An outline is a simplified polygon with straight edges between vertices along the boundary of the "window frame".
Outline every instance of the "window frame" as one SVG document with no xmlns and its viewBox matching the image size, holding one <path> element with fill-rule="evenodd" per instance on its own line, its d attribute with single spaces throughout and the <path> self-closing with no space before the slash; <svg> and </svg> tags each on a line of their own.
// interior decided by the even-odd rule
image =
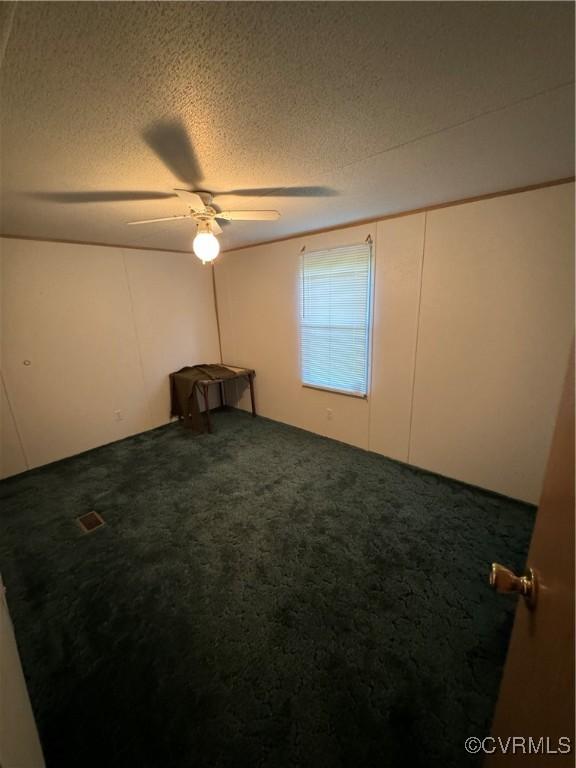
<svg viewBox="0 0 576 768">
<path fill-rule="evenodd" d="M 357 241 L 325 248 L 318 248 L 308 251 L 304 245 L 300 251 L 299 268 L 299 304 L 298 333 L 299 375 L 301 387 L 307 389 L 345 396 L 367 401 L 370 395 L 371 385 L 372 355 L 373 323 L 373 309 L 375 273 L 374 243 L 371 234 L 363 241 Z M 366 368 L 365 372 L 366 392 L 362 393 L 327 386 L 306 383 L 303 379 L 303 359 L 302 334 L 304 319 L 304 259 L 306 255 L 317 253 L 340 250 L 366 245 L 369 249 L 367 288 L 366 327 Z"/>
</svg>

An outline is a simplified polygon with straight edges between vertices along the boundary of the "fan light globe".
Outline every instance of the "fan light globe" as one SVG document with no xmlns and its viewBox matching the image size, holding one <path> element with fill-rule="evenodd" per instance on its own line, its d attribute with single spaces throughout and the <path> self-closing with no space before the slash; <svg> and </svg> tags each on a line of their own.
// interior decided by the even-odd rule
<svg viewBox="0 0 576 768">
<path fill-rule="evenodd" d="M 218 256 L 220 249 L 220 244 L 216 237 L 210 232 L 198 232 L 193 241 L 193 250 L 195 255 L 204 263 L 213 261 Z"/>
</svg>

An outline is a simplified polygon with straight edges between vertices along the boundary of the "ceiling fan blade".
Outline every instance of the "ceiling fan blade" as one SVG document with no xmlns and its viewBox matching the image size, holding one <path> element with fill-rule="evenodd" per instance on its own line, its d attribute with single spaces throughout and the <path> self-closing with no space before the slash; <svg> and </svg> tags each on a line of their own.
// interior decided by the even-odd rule
<svg viewBox="0 0 576 768">
<path fill-rule="evenodd" d="M 223 211 L 216 214 L 217 218 L 233 221 L 255 221 L 276 220 L 280 218 L 280 212 L 273 210 L 238 210 L 234 211 Z"/>
<path fill-rule="evenodd" d="M 214 219 L 210 221 L 210 231 L 215 235 L 221 234 L 223 231 L 221 227 L 215 219 Z"/>
<path fill-rule="evenodd" d="M 174 191 L 183 202 L 190 207 L 196 211 L 203 211 L 206 207 L 204 202 L 200 196 L 196 193 L 192 191 L 179 189 L 174 189 Z"/>
<path fill-rule="evenodd" d="M 142 220 L 127 222 L 128 225 L 133 225 L 153 223 L 158 222 L 171 221 L 184 219 L 188 219 L 191 217 L 188 215 L 179 215 L 175 216 L 165 217 L 146 220 Z"/>
<path fill-rule="evenodd" d="M 28 196 L 38 199 L 52 202 L 69 203 L 84 203 L 105 202 L 134 201 L 153 200 L 171 198 L 176 196 L 172 193 L 168 193 L 149 191 L 115 191 L 98 190 L 94 191 L 68 192 L 38 192 L 32 193 Z"/>
<path fill-rule="evenodd" d="M 166 166 L 179 180 L 192 187 L 196 186 L 203 177 L 201 169 L 185 126 L 180 120 L 158 120 L 146 127 L 142 133 L 143 139 L 152 150 Z"/>
<path fill-rule="evenodd" d="M 222 196 L 248 196 L 257 197 L 262 196 L 285 197 L 327 197 L 339 195 L 337 191 L 329 187 L 321 186 L 295 186 L 293 187 L 277 187 L 245 188 L 216 192 L 213 197 Z"/>
</svg>

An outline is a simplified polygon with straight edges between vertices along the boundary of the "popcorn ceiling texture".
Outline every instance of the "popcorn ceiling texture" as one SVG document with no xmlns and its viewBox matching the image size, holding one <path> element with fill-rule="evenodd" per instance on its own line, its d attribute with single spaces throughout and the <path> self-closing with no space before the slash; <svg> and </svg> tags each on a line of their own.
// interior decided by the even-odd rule
<svg viewBox="0 0 576 768">
<path fill-rule="evenodd" d="M 283 215 L 277 224 L 237 223 L 227 227 L 221 242 L 228 248 L 289 234 L 448 200 L 568 176 L 573 172 L 573 5 L 566 3 L 33 3 L 16 5 L 2 67 L 2 233 L 170 248 L 188 248 L 193 231 L 190 221 L 126 228 L 125 221 L 183 213 L 181 202 L 171 199 L 75 204 L 42 201 L 29 196 L 37 192 L 108 190 L 168 191 L 181 184 L 150 150 L 141 134 L 157 120 L 181 120 L 189 135 L 207 189 L 325 185 L 339 193 L 329 198 L 220 198 L 225 207 L 277 207 Z"/>
</svg>

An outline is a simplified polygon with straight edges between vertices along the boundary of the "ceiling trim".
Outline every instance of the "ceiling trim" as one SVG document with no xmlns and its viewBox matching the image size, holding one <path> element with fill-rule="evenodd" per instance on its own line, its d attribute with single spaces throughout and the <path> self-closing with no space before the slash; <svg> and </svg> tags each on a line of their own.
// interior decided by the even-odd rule
<svg viewBox="0 0 576 768">
<path fill-rule="evenodd" d="M 135 250 L 167 252 L 176 253 L 193 254 L 192 248 L 191 250 L 145 246 L 138 246 L 123 244 L 108 243 L 93 241 L 88 241 L 68 239 L 50 238 L 22 235 L 10 233 L 0 233 L 0 238 L 43 242 L 93 246 Z"/>
<path fill-rule="evenodd" d="M 347 222 L 329 227 L 304 231 L 278 238 L 223 250 L 222 253 L 233 252 L 324 233 L 373 223 L 475 202 L 507 196 L 575 182 L 576 176 L 571 176 L 558 179 L 460 199 L 445 202 L 408 210 L 396 213 Z M 0 238 L 82 245 L 136 250 L 191 254 L 192 250 L 130 245 L 67 239 L 37 237 L 10 233 L 0 233 Z"/>
<path fill-rule="evenodd" d="M 576 177 L 571 176 L 558 179 L 481 195 L 464 198 L 426 206 L 386 215 L 381 215 L 314 230 L 310 230 L 270 240 L 223 250 L 222 253 L 237 251 L 310 236 L 374 223 L 407 216 L 475 202 L 527 192 L 574 182 Z"/>
</svg>

